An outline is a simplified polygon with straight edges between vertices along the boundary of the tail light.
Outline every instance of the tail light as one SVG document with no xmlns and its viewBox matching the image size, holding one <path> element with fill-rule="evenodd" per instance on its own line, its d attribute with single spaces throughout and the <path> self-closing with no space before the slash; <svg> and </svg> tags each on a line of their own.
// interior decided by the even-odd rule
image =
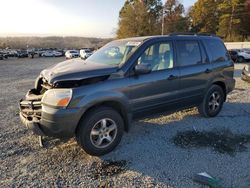
<svg viewBox="0 0 250 188">
<path fill-rule="evenodd" d="M 250 54 L 250 51 L 247 51 L 249 52 L 245 52 L 248 54 Z"/>
</svg>

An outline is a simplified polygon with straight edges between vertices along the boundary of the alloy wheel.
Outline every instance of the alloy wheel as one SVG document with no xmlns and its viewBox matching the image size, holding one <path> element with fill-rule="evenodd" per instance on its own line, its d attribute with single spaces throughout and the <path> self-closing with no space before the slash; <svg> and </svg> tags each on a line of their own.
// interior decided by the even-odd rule
<svg viewBox="0 0 250 188">
<path fill-rule="evenodd" d="M 112 119 L 106 118 L 99 120 L 93 127 L 90 133 L 90 138 L 91 142 L 95 147 L 100 148 L 105 148 L 111 144 L 115 139 L 117 134 L 117 126 L 115 122 Z"/>
<path fill-rule="evenodd" d="M 214 112 L 218 110 L 220 106 L 220 102 L 221 98 L 220 94 L 216 91 L 212 93 L 209 99 L 208 106 L 209 106 L 209 110 L 210 112 Z"/>
</svg>

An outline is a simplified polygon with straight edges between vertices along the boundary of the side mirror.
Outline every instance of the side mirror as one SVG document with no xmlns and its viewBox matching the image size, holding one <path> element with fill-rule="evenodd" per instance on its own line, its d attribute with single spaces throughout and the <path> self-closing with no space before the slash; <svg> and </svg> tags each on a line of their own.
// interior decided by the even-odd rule
<svg viewBox="0 0 250 188">
<path fill-rule="evenodd" d="M 150 73 L 152 69 L 151 68 L 151 64 L 146 63 L 144 64 L 139 64 L 135 66 L 135 74 L 139 75 L 142 74 L 146 74 Z"/>
</svg>

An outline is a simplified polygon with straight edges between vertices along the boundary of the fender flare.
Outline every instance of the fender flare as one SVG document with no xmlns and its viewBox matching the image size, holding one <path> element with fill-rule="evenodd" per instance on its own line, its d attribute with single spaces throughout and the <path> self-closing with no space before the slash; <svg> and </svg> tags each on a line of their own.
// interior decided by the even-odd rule
<svg viewBox="0 0 250 188">
<path fill-rule="evenodd" d="M 85 113 L 94 107 L 96 107 L 100 105 L 104 105 L 112 107 L 119 112 L 124 120 L 125 130 L 125 131 L 129 131 L 131 124 L 132 118 L 132 114 L 130 108 L 129 101 L 127 97 L 121 93 L 112 91 L 105 91 L 105 93 L 103 92 L 97 92 L 93 94 L 83 97 L 82 100 L 80 100 L 77 106 L 77 108 L 80 108 L 80 117 L 79 121 L 83 118 Z M 114 104 L 119 105 L 114 107 Z M 119 109 L 116 108 L 118 107 Z"/>
</svg>

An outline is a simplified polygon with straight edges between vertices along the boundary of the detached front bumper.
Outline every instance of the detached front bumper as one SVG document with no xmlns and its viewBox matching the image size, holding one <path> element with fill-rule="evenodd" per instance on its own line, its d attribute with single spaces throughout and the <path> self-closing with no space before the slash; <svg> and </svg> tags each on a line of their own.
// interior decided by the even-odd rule
<svg viewBox="0 0 250 188">
<path fill-rule="evenodd" d="M 32 120 L 25 117 L 22 113 L 21 111 L 20 113 L 20 117 L 21 121 L 28 129 L 32 130 L 34 134 L 43 136 L 45 135 L 41 128 L 40 127 L 40 123 L 38 119 L 33 120 L 32 118 Z"/>
<path fill-rule="evenodd" d="M 44 136 L 48 136 L 60 138 L 69 138 L 75 136 L 75 130 L 81 117 L 80 109 L 63 109 L 55 108 L 43 105 L 42 105 L 40 101 L 34 100 L 35 101 L 25 99 L 20 101 L 20 117 L 21 121 L 28 129 L 32 130 L 34 134 Z"/>
</svg>

